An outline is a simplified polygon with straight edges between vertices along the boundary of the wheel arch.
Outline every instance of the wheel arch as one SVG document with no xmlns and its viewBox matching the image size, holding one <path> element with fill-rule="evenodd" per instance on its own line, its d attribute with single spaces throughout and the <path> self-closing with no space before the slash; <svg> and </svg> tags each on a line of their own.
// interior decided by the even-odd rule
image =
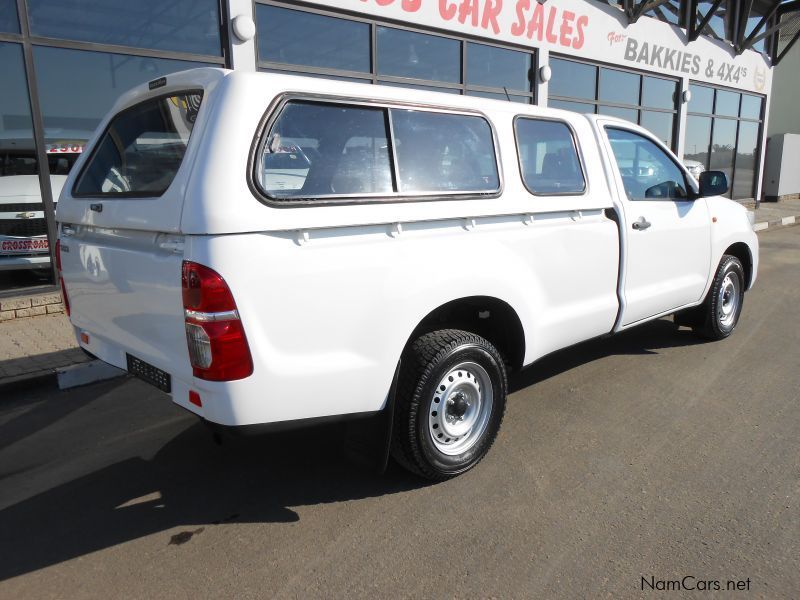
<svg viewBox="0 0 800 600">
<path fill-rule="evenodd" d="M 451 300 L 430 311 L 416 326 L 407 340 L 407 345 L 423 334 L 440 329 L 460 329 L 474 333 L 486 339 L 496 347 L 510 368 L 519 369 L 524 361 L 526 346 L 525 334 L 522 322 L 517 312 L 508 302 L 492 296 L 476 295 Z"/>
<path fill-rule="evenodd" d="M 746 279 L 744 289 L 749 289 L 752 283 L 753 267 L 753 255 L 748 245 L 744 242 L 736 242 L 729 246 L 723 253 L 723 255 L 731 255 L 736 257 L 741 263 L 744 269 L 745 281 Z"/>
</svg>

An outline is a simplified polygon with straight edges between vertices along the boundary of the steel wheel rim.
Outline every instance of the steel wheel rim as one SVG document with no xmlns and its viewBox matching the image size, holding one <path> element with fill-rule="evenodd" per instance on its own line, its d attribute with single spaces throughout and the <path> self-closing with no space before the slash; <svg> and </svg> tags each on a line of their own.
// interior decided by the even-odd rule
<svg viewBox="0 0 800 600">
<path fill-rule="evenodd" d="M 728 272 L 723 280 L 718 293 L 717 311 L 718 321 L 721 327 L 728 329 L 732 327 L 735 321 L 740 301 L 740 284 L 738 276 L 732 272 Z"/>
<path fill-rule="evenodd" d="M 475 445 L 487 429 L 492 411 L 493 401 L 493 387 L 489 373 L 480 365 L 474 362 L 463 362 L 452 368 L 438 383 L 431 400 L 428 415 L 428 428 L 432 442 L 437 449 L 444 454 L 452 456 L 461 454 Z"/>
</svg>

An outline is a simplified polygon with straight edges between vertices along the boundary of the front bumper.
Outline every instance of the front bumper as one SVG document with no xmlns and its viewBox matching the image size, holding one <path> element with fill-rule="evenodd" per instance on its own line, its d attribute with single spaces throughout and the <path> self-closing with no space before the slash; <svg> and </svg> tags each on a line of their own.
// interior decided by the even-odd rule
<svg viewBox="0 0 800 600">
<path fill-rule="evenodd" d="M 50 267 L 50 257 L 48 253 L 41 255 L 25 255 L 21 256 L 15 255 L 0 255 L 0 271 L 20 270 L 31 269 L 45 269 Z"/>
</svg>

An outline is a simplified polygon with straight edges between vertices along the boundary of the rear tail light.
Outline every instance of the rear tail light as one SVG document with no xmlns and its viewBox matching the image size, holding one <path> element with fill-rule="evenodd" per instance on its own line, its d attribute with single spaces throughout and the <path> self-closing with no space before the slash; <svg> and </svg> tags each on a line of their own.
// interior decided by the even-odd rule
<svg viewBox="0 0 800 600">
<path fill-rule="evenodd" d="M 62 300 L 64 305 L 67 316 L 70 316 L 70 307 L 69 300 L 62 273 L 61 246 L 61 242 L 59 238 L 56 242 L 55 251 L 55 258 L 56 264 L 62 296 Z"/>
<path fill-rule="evenodd" d="M 224 279 L 213 270 L 198 263 L 184 261 L 182 268 L 182 292 L 187 343 L 194 376 L 204 380 L 217 381 L 229 381 L 248 377 L 254 370 L 249 348 L 234 299 Z"/>
</svg>

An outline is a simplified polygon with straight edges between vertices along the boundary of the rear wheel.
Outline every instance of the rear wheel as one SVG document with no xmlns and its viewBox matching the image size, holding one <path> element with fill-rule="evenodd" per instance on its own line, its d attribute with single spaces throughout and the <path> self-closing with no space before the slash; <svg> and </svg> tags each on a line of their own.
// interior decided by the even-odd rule
<svg viewBox="0 0 800 600">
<path fill-rule="evenodd" d="M 730 255 L 724 255 L 716 273 L 715 278 L 706 300 L 703 305 L 704 318 L 702 323 L 693 328 L 696 333 L 711 340 L 720 340 L 729 336 L 735 328 L 742 310 L 745 285 L 744 269 L 738 258 Z"/>
<path fill-rule="evenodd" d="M 504 414 L 507 391 L 506 374 L 503 360 L 494 346 L 480 336 L 460 330 L 440 330 L 420 336 L 408 347 L 403 356 L 397 394 L 392 454 L 399 463 L 409 470 L 429 479 L 446 479 L 472 468 L 485 456 L 495 439 Z"/>
</svg>

